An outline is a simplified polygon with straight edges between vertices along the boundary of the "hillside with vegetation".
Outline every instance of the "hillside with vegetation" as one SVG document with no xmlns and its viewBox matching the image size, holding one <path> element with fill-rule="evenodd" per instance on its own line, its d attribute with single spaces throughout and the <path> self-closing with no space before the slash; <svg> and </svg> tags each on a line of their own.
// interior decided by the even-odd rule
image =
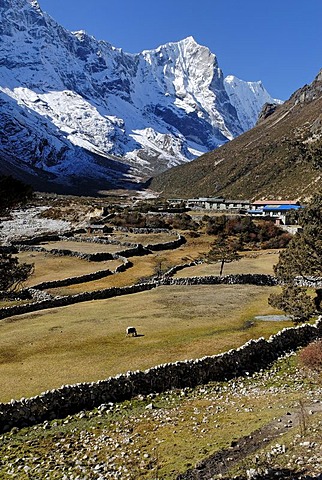
<svg viewBox="0 0 322 480">
<path fill-rule="evenodd" d="M 150 187 L 167 197 L 220 196 L 228 198 L 248 198 L 252 199 L 269 198 L 288 198 L 305 199 L 321 189 L 322 143 L 322 70 L 314 81 L 295 92 L 288 101 L 276 108 L 266 108 L 257 124 L 254 128 L 219 148 L 200 157 L 187 165 L 176 167 L 152 179 Z"/>
</svg>

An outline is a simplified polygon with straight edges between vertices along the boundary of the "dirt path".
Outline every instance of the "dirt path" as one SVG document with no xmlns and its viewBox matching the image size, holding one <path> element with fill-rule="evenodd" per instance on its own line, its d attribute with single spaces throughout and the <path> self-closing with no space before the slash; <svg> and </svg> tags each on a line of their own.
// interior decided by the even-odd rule
<svg viewBox="0 0 322 480">
<path fill-rule="evenodd" d="M 278 419 L 271 422 L 260 429 L 256 430 L 249 436 L 242 437 L 228 448 L 219 451 L 198 463 L 195 468 L 187 470 L 185 473 L 179 475 L 175 480 L 212 480 L 215 475 L 228 473 L 231 468 L 247 456 L 263 448 L 273 440 L 282 435 L 291 428 L 298 426 L 309 413 L 322 412 L 322 403 L 308 405 L 302 410 L 300 409 L 294 412 L 289 412 Z"/>
</svg>

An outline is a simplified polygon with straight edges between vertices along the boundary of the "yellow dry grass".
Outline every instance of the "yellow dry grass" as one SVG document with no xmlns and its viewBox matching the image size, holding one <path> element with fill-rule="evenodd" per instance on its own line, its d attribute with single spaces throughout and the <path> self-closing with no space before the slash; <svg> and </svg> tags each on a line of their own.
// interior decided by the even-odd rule
<svg viewBox="0 0 322 480">
<path fill-rule="evenodd" d="M 125 233 L 116 231 L 118 232 L 109 235 L 109 238 L 122 242 L 138 243 L 144 245 L 150 244 L 165 243 L 173 240 L 177 238 L 175 231 L 173 234 L 169 233 L 157 233 L 141 234 L 129 232 Z"/>
<path fill-rule="evenodd" d="M 277 263 L 279 255 L 278 251 L 270 250 L 269 251 L 251 252 L 244 252 L 241 259 L 239 261 L 225 264 L 223 272 L 224 275 L 235 274 L 267 274 L 274 275 L 273 265 Z M 219 275 L 220 267 L 220 262 L 216 263 L 206 263 L 192 267 L 187 268 L 178 272 L 175 276 L 180 277 L 205 276 L 210 275 Z"/>
<path fill-rule="evenodd" d="M 174 250 L 165 250 L 141 257 L 132 257 L 128 259 L 133 263 L 133 267 L 121 273 L 92 282 L 49 290 L 49 293 L 56 295 L 67 295 L 79 293 L 86 291 L 91 291 L 115 286 L 119 287 L 133 284 L 138 282 L 142 279 L 155 275 L 160 266 L 163 272 L 171 267 L 200 257 L 200 252 L 204 252 L 208 250 L 210 241 L 209 237 L 205 236 L 195 239 L 190 239 L 187 234 L 187 243 Z"/>
<path fill-rule="evenodd" d="M 40 245 L 48 250 L 55 249 L 64 249 L 82 253 L 90 253 L 88 254 L 105 252 L 110 253 L 117 253 L 118 251 L 127 249 L 128 248 L 119 245 L 107 244 L 103 244 L 87 242 L 60 241 L 55 242 L 47 242 Z"/>
<path fill-rule="evenodd" d="M 192 287 L 160 287 L 152 291 L 112 299 L 78 304 L 67 307 L 29 314 L 1 321 L 0 326 L 0 367 L 1 401 L 33 395 L 64 384 L 96 380 L 130 370 L 143 369 L 162 363 L 215 354 L 238 346 L 250 339 L 272 334 L 289 323 L 283 322 L 254 322 L 254 316 L 273 312 L 267 304 L 267 296 L 273 290 L 266 287 L 244 286 L 196 286 Z M 126 338 L 125 331 L 128 325 L 135 325 L 140 336 L 136 338 Z"/>
<path fill-rule="evenodd" d="M 113 270 L 122 262 L 118 260 L 114 260 L 103 262 L 90 262 L 81 259 L 70 257 L 58 257 L 41 252 L 22 252 L 17 255 L 20 262 L 29 263 L 27 264 L 34 263 L 34 272 L 28 280 L 26 281 L 25 286 L 31 286 L 42 282 L 56 280 L 60 280 L 68 277 L 79 276 L 92 273 L 99 270 L 103 270 L 108 269 Z"/>
<path fill-rule="evenodd" d="M 44 311 L 0 321 L 0 378 L 1 386 L 0 401 L 33 395 L 62 384 L 96 380 L 128 370 L 143 369 L 161 363 L 212 355 L 239 346 L 252 338 L 271 335 L 289 323 L 282 322 L 254 322 L 254 316 L 274 313 L 267 303 L 267 298 L 273 288 L 246 286 L 193 286 L 161 287 L 148 292 L 105 300 L 78 304 L 72 306 Z M 48 291 L 55 295 L 65 295 L 115 286 L 130 285 L 155 274 L 159 268 L 164 272 L 171 267 L 195 259 L 208 250 L 213 238 L 205 235 L 194 238 L 185 233 L 188 242 L 177 249 L 157 252 L 147 256 L 130 258 L 134 266 L 124 272 L 95 281 Z M 43 281 L 64 278 L 107 268 L 114 269 L 119 262 L 101 262 L 91 263 L 77 258 L 57 257 L 45 253 L 25 252 L 19 254 L 20 260 L 35 263 L 35 272 L 29 281 L 30 285 Z M 272 273 L 273 264 L 277 262 L 277 252 L 245 252 L 241 261 L 226 265 L 224 273 Z M 57 242 L 49 248 L 65 248 L 95 252 L 110 246 L 75 242 Z M 218 274 L 218 264 L 205 264 L 179 272 L 180 276 Z M 125 329 L 132 323 L 142 335 L 136 338 L 125 338 Z"/>
</svg>

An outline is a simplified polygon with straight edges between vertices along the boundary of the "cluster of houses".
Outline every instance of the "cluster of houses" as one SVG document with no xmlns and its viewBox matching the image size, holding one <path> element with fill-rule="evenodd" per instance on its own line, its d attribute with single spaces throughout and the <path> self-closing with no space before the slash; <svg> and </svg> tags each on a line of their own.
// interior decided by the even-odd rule
<svg viewBox="0 0 322 480">
<path fill-rule="evenodd" d="M 201 197 L 184 200 L 182 199 L 173 199 L 169 200 L 169 204 L 174 207 L 179 205 L 184 206 L 188 209 L 193 210 L 202 210 L 222 212 L 236 212 L 249 215 L 255 217 L 270 217 L 274 219 L 276 224 L 281 225 L 287 225 L 292 217 L 290 213 L 302 208 L 298 201 L 292 200 L 259 200 L 252 202 L 248 200 L 228 200 L 224 198 L 208 197 Z"/>
</svg>

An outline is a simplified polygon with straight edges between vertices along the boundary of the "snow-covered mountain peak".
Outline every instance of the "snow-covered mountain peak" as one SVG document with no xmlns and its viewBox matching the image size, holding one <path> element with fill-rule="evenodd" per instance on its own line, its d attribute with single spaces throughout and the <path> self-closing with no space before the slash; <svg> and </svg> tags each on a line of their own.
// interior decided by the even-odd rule
<svg viewBox="0 0 322 480">
<path fill-rule="evenodd" d="M 0 133 L 0 154 L 13 155 L 30 168 L 36 167 L 62 177 L 81 175 L 104 178 L 107 174 L 111 177 L 111 159 L 120 161 L 125 165 L 126 175 L 148 176 L 192 159 L 199 155 L 224 143 L 254 125 L 262 105 L 272 99 L 259 82 L 244 82 L 232 76 L 224 78 L 216 57 L 206 46 L 199 45 L 192 36 L 135 54 L 129 54 L 103 40 L 98 41 L 83 30 L 70 32 L 41 10 L 36 0 L 0 0 L 0 33 L 2 41 L 0 52 L 0 122 L 3 127 Z M 96 167 L 93 156 L 102 158 Z"/>
<path fill-rule="evenodd" d="M 34 8 L 39 10 L 40 12 L 41 10 L 41 9 L 37 0 L 29 0 L 30 5 Z"/>
<path fill-rule="evenodd" d="M 283 103 L 279 100 L 275 99 L 271 97 L 264 87 L 262 81 L 247 82 L 240 79 L 233 75 L 228 75 L 223 81 L 231 103 L 236 109 L 240 123 L 244 131 L 248 130 L 254 126 L 253 119 L 258 117 L 263 105 L 266 103 Z"/>
</svg>

